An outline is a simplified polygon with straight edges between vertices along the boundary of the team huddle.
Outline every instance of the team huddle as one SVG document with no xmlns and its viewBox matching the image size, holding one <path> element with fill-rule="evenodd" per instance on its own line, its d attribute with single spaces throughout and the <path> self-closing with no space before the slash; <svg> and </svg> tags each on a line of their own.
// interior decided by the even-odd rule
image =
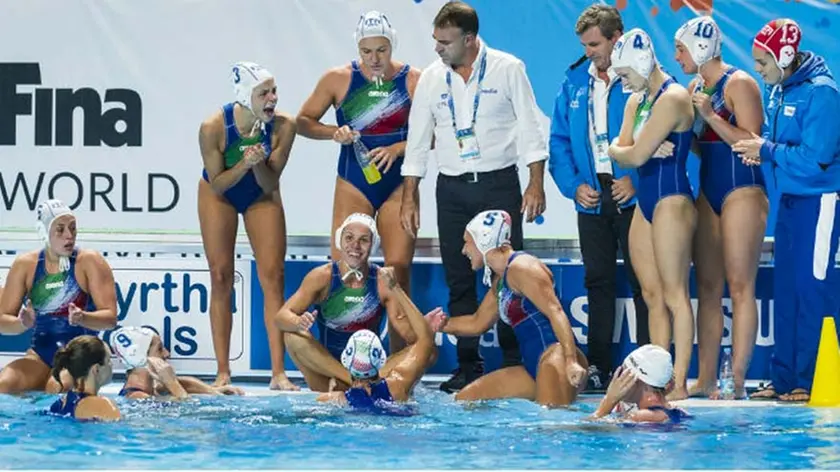
<svg viewBox="0 0 840 472">
<path fill-rule="evenodd" d="M 418 137 L 409 117 L 421 114 L 411 105 L 431 77 L 391 57 L 397 35 L 382 12 L 362 14 L 355 37 L 361 59 L 326 72 L 296 118 L 277 110 L 277 83 L 268 69 L 250 62 L 237 62 L 230 73 L 235 99 L 201 123 L 199 137 L 203 168 L 198 187 L 199 221 L 212 281 L 210 316 L 218 370 L 214 384 L 176 374 L 160 337 L 148 327 L 119 327 L 104 342 L 99 334 L 117 327 L 116 287 L 111 267 L 98 251 L 76 247 L 77 223 L 73 211 L 58 199 L 39 204 L 36 220 L 42 248 L 15 257 L 0 298 L 0 334 L 19 334 L 33 329 L 31 349 L 0 371 L 0 393 L 40 391 L 63 394 L 49 411 L 82 419 L 119 420 L 119 406 L 99 391 L 112 380 L 112 353 L 129 369 L 119 395 L 131 399 L 244 394 L 232 385 L 229 361 L 234 249 L 240 213 L 252 247 L 265 302 L 264 310 L 272 363 L 271 389 L 300 389 L 287 378 L 282 361 L 286 350 L 319 401 L 335 403 L 357 410 L 409 415 L 415 387 L 437 359 L 436 332 L 467 338 L 479 336 L 498 324 L 513 332 L 517 361 L 468 381 L 455 395 L 456 402 L 520 397 L 551 408 L 572 405 L 586 386 L 591 366 L 576 342 L 550 269 L 541 260 L 516 247 L 515 234 L 523 216 L 498 207 L 472 211 L 467 223 L 457 228 L 459 241 L 446 243 L 490 289 L 472 312 L 454 315 L 439 307 L 423 315 L 407 290 L 418 221 L 418 207 L 407 202 L 402 167 Z M 708 71 L 711 63 L 720 69 L 717 85 L 699 78 L 684 88 L 659 66 L 649 35 L 638 28 L 610 37 L 609 73 L 629 91 L 619 132 L 602 146 L 603 155 L 623 168 L 631 168 L 637 203 L 630 231 L 630 253 L 650 313 L 651 341 L 632 352 L 614 372 L 593 418 L 612 416 L 638 422 L 679 422 L 689 414 L 668 402 L 688 396 L 687 376 L 695 327 L 688 289 L 692 242 L 700 220 L 685 167 L 690 150 L 700 154 L 702 197 L 717 218 L 741 204 L 752 220 L 767 218 L 762 162 L 772 162 L 782 191 L 796 202 L 787 205 L 785 224 L 805 226 L 818 218 L 811 205 L 835 205 L 840 184 L 834 149 L 808 142 L 805 151 L 796 147 L 804 138 L 786 127 L 768 138 L 760 138 L 763 116 L 755 82 L 742 72 L 720 63 L 720 31 L 709 17 L 690 20 L 676 35 L 676 49 L 687 72 Z M 284 300 L 285 223 L 279 182 L 296 135 L 340 143 L 331 237 L 331 261 L 310 270 L 292 296 Z M 775 20 L 756 36 L 754 56 L 763 78 L 788 96 L 829 88 L 837 105 L 836 84 L 825 82 L 821 59 L 798 51 L 801 30 L 791 20 Z M 454 70 L 467 83 L 483 80 L 489 52 L 473 31 L 465 31 L 453 18 L 476 13 L 462 2 L 449 2 L 438 15 L 434 35 L 449 90 Z M 471 126 L 459 128 L 452 98 L 448 103 L 452 118 L 440 128 L 454 134 L 461 160 L 476 162 L 487 148 L 475 128 L 481 85 L 476 88 Z M 736 351 L 736 382 L 740 397 L 755 328 L 745 324 Z M 742 236 L 724 256 L 757 250 L 764 232 L 763 223 Z M 756 270 L 758 253 L 726 265 L 728 277 Z M 537 192 L 530 190 L 521 207 L 530 219 L 545 210 Z M 776 386 L 785 395 L 803 386 L 780 373 Z M 564 194 L 576 195 L 581 181 L 557 182 Z M 794 352 L 815 351 L 806 335 L 796 339 Z M 796 376 L 807 379 L 807 367 L 779 356 L 780 365 L 797 364 Z M 335 106 L 337 126 L 319 122 L 329 108 Z M 386 349 L 376 332 L 386 321 L 390 345 Z M 381 248 L 386 263 L 381 266 L 369 261 Z M 710 390 L 711 374 L 700 378 L 700 389 Z M 799 323 L 804 315 L 793 309 L 788 322 Z M 796 160 L 814 154 L 812 167 Z M 810 193 L 795 193 L 805 180 Z"/>
</svg>

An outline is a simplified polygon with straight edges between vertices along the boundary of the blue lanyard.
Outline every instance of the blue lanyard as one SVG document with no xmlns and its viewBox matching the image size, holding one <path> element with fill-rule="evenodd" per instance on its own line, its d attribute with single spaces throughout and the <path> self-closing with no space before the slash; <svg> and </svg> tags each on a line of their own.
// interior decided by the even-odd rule
<svg viewBox="0 0 840 472">
<path fill-rule="evenodd" d="M 477 117 L 477 110 L 478 110 L 481 93 L 481 86 L 486 70 L 487 55 L 485 51 L 481 58 L 478 75 L 475 98 L 474 99 L 472 119 L 470 128 L 474 127 Z M 446 80 L 448 91 L 448 106 L 451 114 L 453 130 L 457 133 L 458 129 L 456 119 L 455 109 L 452 91 L 452 77 L 451 79 L 452 70 L 447 71 Z"/>
<path fill-rule="evenodd" d="M 599 134 L 597 131 L 596 122 L 596 118 L 594 110 L 594 98 L 593 98 L 595 91 L 594 87 L 595 83 L 595 78 L 590 76 L 589 83 L 588 111 L 589 115 L 589 121 L 592 135 L 597 142 Z M 607 84 L 608 95 L 609 93 L 610 86 L 611 85 Z M 606 132 L 601 134 L 607 134 Z"/>
</svg>

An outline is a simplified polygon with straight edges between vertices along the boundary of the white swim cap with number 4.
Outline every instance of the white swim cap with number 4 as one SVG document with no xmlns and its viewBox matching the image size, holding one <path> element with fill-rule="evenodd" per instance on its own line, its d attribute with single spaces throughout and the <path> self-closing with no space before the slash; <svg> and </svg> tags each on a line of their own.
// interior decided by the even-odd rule
<svg viewBox="0 0 840 472">
<path fill-rule="evenodd" d="M 640 75 L 645 79 L 649 78 L 656 62 L 655 54 L 651 40 L 648 34 L 640 28 L 634 28 L 622 36 L 618 41 L 613 49 L 611 57 L 611 65 L 613 69 L 624 68 L 630 68 Z"/>
</svg>

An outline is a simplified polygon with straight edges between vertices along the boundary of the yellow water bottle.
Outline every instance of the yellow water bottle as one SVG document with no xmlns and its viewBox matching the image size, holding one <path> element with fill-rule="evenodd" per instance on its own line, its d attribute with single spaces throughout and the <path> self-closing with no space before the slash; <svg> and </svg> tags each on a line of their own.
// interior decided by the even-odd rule
<svg viewBox="0 0 840 472">
<path fill-rule="evenodd" d="M 354 141 L 353 145 L 357 161 L 361 168 L 366 180 L 369 184 L 374 184 L 380 181 L 382 177 L 376 165 L 369 156 L 369 150 L 361 141 L 360 137 L 357 135 Z"/>
</svg>

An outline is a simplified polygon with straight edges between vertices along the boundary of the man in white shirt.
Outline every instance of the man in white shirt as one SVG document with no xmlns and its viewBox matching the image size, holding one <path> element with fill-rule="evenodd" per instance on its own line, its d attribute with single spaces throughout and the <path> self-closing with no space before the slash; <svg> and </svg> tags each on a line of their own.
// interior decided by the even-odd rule
<svg viewBox="0 0 840 472">
<path fill-rule="evenodd" d="M 424 70 L 418 82 L 410 113 L 408 140 L 402 171 L 404 186 L 401 215 L 404 228 L 416 237 L 419 224 L 419 180 L 425 176 L 433 137 L 438 165 L 436 197 L 440 251 L 450 293 L 449 316 L 469 315 L 477 311 L 476 277 L 467 258 L 461 254 L 465 226 L 479 212 L 491 209 L 503 209 L 513 217 L 511 239 L 514 249 L 523 249 L 522 215 L 531 222 L 546 209 L 543 180 L 545 160 L 548 156 L 546 138 L 540 128 L 540 113 L 522 61 L 509 54 L 487 47 L 478 36 L 478 15 L 467 3 L 452 1 L 443 6 L 434 20 L 435 49 L 440 58 Z M 483 362 L 478 354 L 478 337 L 459 337 L 457 350 L 459 367 L 451 379 L 440 386 L 443 391 L 453 392 L 459 390 L 483 374 Z M 521 357 L 513 329 L 499 321 L 496 332 L 502 349 L 504 367 L 521 364 Z M 520 159 L 530 168 L 530 181 L 523 196 L 516 166 Z"/>
<path fill-rule="evenodd" d="M 589 310 L 587 342 L 590 371 L 588 391 L 602 391 L 606 389 L 613 366 L 612 349 L 616 307 L 617 249 L 621 248 L 636 310 L 637 341 L 640 346 L 649 342 L 647 308 L 629 258 L 629 230 L 636 203 L 635 194 L 636 169 L 621 169 L 606 155 L 609 144 L 620 132 L 626 102 L 631 92 L 623 90 L 619 79 L 609 67 L 613 46 L 623 33 L 623 22 L 617 9 L 609 5 L 595 4 L 583 11 L 576 24 L 576 33 L 585 49 L 585 55 L 567 70 L 565 79 L 557 96 L 551 125 L 549 171 L 562 194 L 576 202 L 580 246 L 584 267 Z"/>
</svg>

